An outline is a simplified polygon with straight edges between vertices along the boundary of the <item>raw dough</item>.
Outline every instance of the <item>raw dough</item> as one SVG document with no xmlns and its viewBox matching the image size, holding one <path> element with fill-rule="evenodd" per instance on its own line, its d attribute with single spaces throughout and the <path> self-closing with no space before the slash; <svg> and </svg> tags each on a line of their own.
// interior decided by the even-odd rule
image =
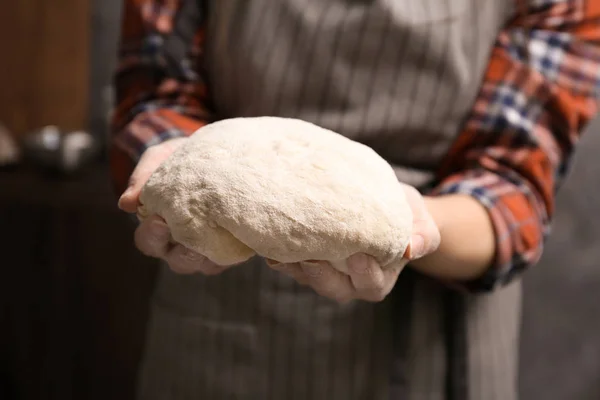
<svg viewBox="0 0 600 400">
<path fill-rule="evenodd" d="M 172 232 L 173 240 L 204 255 L 217 264 L 229 265 L 245 261 L 256 254 L 281 262 L 296 262 L 304 260 L 327 260 L 336 264 L 353 254 L 361 252 L 374 256 L 384 267 L 401 261 L 410 239 L 412 224 L 412 213 L 391 166 L 370 148 L 330 131 L 301 120 L 272 117 L 228 119 L 205 126 L 191 136 L 189 142 L 180 147 L 152 174 L 141 193 L 140 217 L 157 214 L 165 219 Z"/>
</svg>

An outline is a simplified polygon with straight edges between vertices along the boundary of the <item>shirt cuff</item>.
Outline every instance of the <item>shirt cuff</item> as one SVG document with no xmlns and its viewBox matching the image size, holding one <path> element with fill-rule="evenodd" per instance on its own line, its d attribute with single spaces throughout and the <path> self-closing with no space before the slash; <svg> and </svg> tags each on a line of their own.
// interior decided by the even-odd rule
<svg viewBox="0 0 600 400">
<path fill-rule="evenodd" d="M 175 110 L 169 109 L 154 109 L 137 114 L 135 118 L 129 123 L 114 137 L 113 144 L 130 156 L 136 163 L 143 153 L 150 147 L 164 142 L 171 139 L 189 136 L 207 123 L 184 115 Z"/>
<path fill-rule="evenodd" d="M 130 175 L 144 152 L 150 147 L 164 142 L 171 139 L 189 136 L 207 123 L 194 118 L 188 117 L 172 109 L 155 109 L 140 113 L 120 131 L 115 134 L 110 151 L 110 170 L 115 192 L 120 194 L 127 187 Z"/>
<path fill-rule="evenodd" d="M 543 208 L 533 192 L 525 188 L 523 184 L 518 184 L 496 173 L 485 170 L 468 170 L 448 177 L 435 187 L 429 195 L 438 196 L 453 194 L 460 194 L 469 195 L 476 199 L 486 208 L 494 230 L 496 249 L 492 264 L 481 277 L 465 282 L 445 282 L 452 288 L 467 292 L 490 292 L 511 282 L 527 268 L 538 261 L 541 256 L 544 238 L 547 234 L 543 216 Z"/>
</svg>

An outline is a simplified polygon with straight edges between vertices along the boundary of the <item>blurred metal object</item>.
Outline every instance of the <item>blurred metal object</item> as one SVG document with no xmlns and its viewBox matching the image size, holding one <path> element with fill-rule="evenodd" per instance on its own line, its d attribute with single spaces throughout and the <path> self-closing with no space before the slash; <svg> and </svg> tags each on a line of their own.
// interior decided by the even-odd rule
<svg viewBox="0 0 600 400">
<path fill-rule="evenodd" d="M 37 166 L 45 169 L 50 172 L 57 172 L 65 174 L 70 174 L 77 173 L 91 162 L 97 153 L 98 147 L 97 142 L 92 135 L 84 131 L 62 132 L 57 126 L 47 126 L 39 130 L 26 135 L 23 141 L 23 150 L 25 158 Z"/>
<path fill-rule="evenodd" d="M 4 125 L 0 124 L 0 167 L 7 167 L 15 165 L 19 162 L 21 157 L 21 153 L 20 148 L 8 129 Z"/>
</svg>

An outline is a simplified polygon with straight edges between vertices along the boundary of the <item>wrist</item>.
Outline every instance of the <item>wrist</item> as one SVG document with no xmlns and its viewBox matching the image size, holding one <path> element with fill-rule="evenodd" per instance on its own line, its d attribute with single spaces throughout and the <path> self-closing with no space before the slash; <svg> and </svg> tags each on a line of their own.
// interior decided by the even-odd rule
<svg viewBox="0 0 600 400">
<path fill-rule="evenodd" d="M 492 262 L 495 251 L 495 241 L 493 228 L 485 207 L 471 196 L 463 195 L 447 195 L 435 197 L 424 196 L 425 204 L 440 232 L 441 244 L 436 251 L 420 259 L 414 261 L 410 264 L 414 269 L 422 273 L 439 278 L 454 280 L 468 280 L 476 278 L 485 272 Z"/>
</svg>

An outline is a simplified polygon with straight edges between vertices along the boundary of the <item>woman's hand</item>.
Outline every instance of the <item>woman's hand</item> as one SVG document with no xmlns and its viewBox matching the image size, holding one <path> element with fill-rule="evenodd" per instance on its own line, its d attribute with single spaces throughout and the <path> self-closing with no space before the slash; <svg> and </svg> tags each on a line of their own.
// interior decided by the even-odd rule
<svg viewBox="0 0 600 400">
<path fill-rule="evenodd" d="M 391 291 L 395 284 L 400 273 L 407 262 L 419 259 L 434 252 L 440 246 L 440 232 L 427 208 L 423 198 L 415 188 L 401 183 L 404 188 L 408 201 L 413 213 L 413 232 L 410 243 L 405 253 L 403 262 L 383 269 L 372 257 L 364 254 L 355 254 L 346 260 L 347 274 L 339 271 L 326 261 L 317 261 L 288 264 L 279 264 L 268 260 L 268 265 L 273 269 L 281 272 L 295 279 L 298 283 L 312 287 L 318 294 L 342 303 L 356 299 L 374 302 L 382 301 Z"/>
<path fill-rule="evenodd" d="M 207 275 L 214 275 L 223 271 L 228 267 L 215 264 L 202 255 L 172 241 L 170 231 L 164 220 L 158 216 L 154 215 L 143 220 L 135 232 L 135 245 L 145 255 L 166 261 L 171 269 L 175 272 L 183 274 L 201 273 Z M 119 200 L 119 207 L 123 210 L 130 213 L 136 213 L 139 205 L 139 198 L 142 188 L 151 175 L 175 150 L 186 143 L 187 138 L 173 139 L 152 147 L 146 150 L 132 173 L 129 186 Z"/>
<path fill-rule="evenodd" d="M 431 217 L 419 192 L 412 187 L 402 184 L 413 213 L 413 235 L 405 254 L 405 261 L 384 270 L 373 258 L 363 254 L 357 254 L 346 260 L 349 274 L 341 273 L 328 263 L 321 261 L 296 264 L 269 264 L 272 268 L 294 277 L 299 283 L 311 286 L 321 295 L 343 302 L 355 299 L 361 299 L 369 301 L 380 301 L 389 294 L 405 264 L 409 261 L 418 259 L 436 250 L 440 242 L 439 230 Z M 166 223 L 159 216 L 151 216 L 140 223 L 135 233 L 135 243 L 138 249 L 146 255 L 164 260 L 174 272 L 185 274 L 198 273 L 213 275 L 220 273 L 230 266 L 217 266 L 202 255 L 172 241 L 170 231 Z M 141 158 L 132 174 L 129 186 L 119 200 L 119 208 L 130 213 L 136 213 L 139 205 L 139 197 L 142 188 L 152 173 L 180 146 L 186 142 L 188 138 L 177 138 L 149 148 Z"/>
<path fill-rule="evenodd" d="M 185 247 L 182 245 L 172 241 L 170 231 L 166 223 L 159 217 L 154 215 L 144 219 L 136 230 L 135 235 L 135 243 L 137 248 L 144 254 L 148 256 L 164 260 L 168 265 L 172 271 L 181 274 L 189 274 L 200 273 L 206 275 L 215 275 L 220 273 L 230 267 L 217 265 L 202 255 Z"/>
<path fill-rule="evenodd" d="M 159 144 L 150 147 L 145 151 L 131 174 L 128 186 L 121 196 L 118 203 L 119 208 L 124 211 L 133 214 L 137 213 L 140 194 L 143 187 L 154 171 L 181 146 L 185 144 L 189 139 L 186 137 L 171 139 Z"/>
</svg>

